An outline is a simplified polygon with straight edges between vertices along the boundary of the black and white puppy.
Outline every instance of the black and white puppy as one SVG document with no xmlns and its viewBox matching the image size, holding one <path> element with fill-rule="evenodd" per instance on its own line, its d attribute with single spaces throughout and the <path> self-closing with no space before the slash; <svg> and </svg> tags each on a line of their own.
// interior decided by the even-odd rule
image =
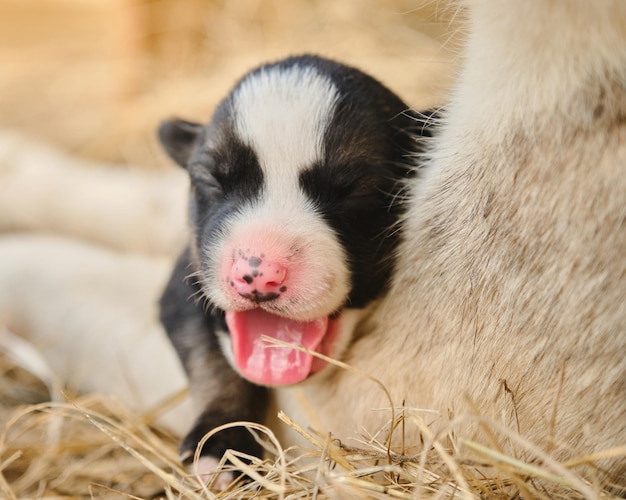
<svg viewBox="0 0 626 500">
<path fill-rule="evenodd" d="M 376 80 L 354 68 L 314 56 L 300 56 L 259 67 L 243 77 L 218 107 L 208 126 L 173 119 L 162 124 L 158 135 L 170 157 L 188 170 L 191 180 L 190 220 L 191 234 L 189 246 L 182 254 L 161 300 L 161 318 L 189 376 L 192 395 L 199 414 L 194 427 L 181 444 L 182 459 L 190 459 L 203 435 L 216 426 L 233 421 L 263 421 L 268 406 L 268 387 L 296 384 L 325 372 L 327 364 L 299 347 L 339 359 L 349 347 L 354 327 L 370 305 L 385 292 L 394 266 L 394 250 L 398 242 L 404 182 L 415 175 L 425 136 L 430 136 L 433 113 L 412 113 L 406 104 Z M 234 428 L 215 435 L 203 448 L 204 472 L 208 472 L 225 450 L 231 448 L 258 456 L 262 449 L 245 428 Z M 277 346 L 271 339 L 279 340 L 295 347 Z"/>
</svg>

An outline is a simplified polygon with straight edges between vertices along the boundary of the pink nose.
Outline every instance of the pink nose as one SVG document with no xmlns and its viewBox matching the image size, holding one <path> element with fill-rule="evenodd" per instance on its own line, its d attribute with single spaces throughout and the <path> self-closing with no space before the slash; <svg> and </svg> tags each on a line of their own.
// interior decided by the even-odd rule
<svg viewBox="0 0 626 500">
<path fill-rule="evenodd" d="M 253 256 L 248 258 L 238 258 L 233 264 L 230 275 L 230 281 L 231 285 L 236 291 L 241 296 L 258 303 L 277 299 L 281 294 L 287 290 L 285 283 L 287 274 L 287 268 L 279 263 Z"/>
</svg>

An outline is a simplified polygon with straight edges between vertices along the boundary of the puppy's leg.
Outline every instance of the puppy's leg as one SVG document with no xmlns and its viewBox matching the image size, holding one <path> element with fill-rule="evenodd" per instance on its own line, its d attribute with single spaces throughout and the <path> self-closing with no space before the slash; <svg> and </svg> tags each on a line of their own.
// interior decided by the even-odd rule
<svg viewBox="0 0 626 500">
<path fill-rule="evenodd" d="M 218 335 L 228 335 L 223 312 L 218 310 L 205 310 L 203 302 L 199 301 L 200 287 L 194 283 L 192 275 L 194 270 L 189 251 L 185 250 L 179 258 L 161 299 L 161 318 L 169 337 L 179 356 L 189 379 L 190 389 L 198 416 L 191 430 L 183 440 L 180 449 L 182 460 L 190 463 L 203 436 L 216 427 L 230 422 L 243 421 L 263 422 L 266 413 L 269 399 L 267 388 L 254 385 L 240 377 L 229 364 L 219 345 Z M 262 456 L 262 447 L 245 427 L 234 427 L 220 432 L 210 438 L 204 445 L 200 453 L 202 457 L 197 470 L 203 476 L 213 472 L 224 452 L 229 448 L 255 456 Z M 226 487 L 226 479 L 222 476 L 218 479 L 222 484 L 217 486 Z"/>
</svg>

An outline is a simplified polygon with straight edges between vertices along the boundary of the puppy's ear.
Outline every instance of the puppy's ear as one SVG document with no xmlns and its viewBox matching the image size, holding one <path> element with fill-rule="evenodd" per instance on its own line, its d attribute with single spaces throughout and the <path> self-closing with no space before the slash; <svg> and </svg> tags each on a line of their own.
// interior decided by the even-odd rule
<svg viewBox="0 0 626 500">
<path fill-rule="evenodd" d="M 160 141 L 168 155 L 178 164 L 183 167 L 186 167 L 196 141 L 202 129 L 202 125 L 178 119 L 173 119 L 162 122 L 158 130 L 158 136 Z"/>
</svg>

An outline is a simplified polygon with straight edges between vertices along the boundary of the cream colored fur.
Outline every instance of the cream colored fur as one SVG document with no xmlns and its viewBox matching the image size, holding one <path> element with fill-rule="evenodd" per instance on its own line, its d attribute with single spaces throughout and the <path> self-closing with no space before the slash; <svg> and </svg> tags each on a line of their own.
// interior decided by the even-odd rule
<svg viewBox="0 0 626 500">
<path fill-rule="evenodd" d="M 186 384 L 185 374 L 158 319 L 158 299 L 171 270 L 172 262 L 168 259 L 157 259 L 114 252 L 68 239 L 42 235 L 15 234 L 0 236 L 0 349 L 10 347 L 5 330 L 23 337 L 48 366 L 49 370 L 60 383 L 86 393 L 94 392 L 115 397 L 137 412 L 157 411 L 165 401 L 184 391 Z M 191 423 L 191 403 L 187 401 L 157 415 L 160 423 L 179 433 L 185 432 Z M 27 369 L 34 368 L 26 362 Z"/>
<path fill-rule="evenodd" d="M 391 292 L 345 360 L 386 384 L 395 404 L 433 424 L 431 431 L 444 430 L 451 416 L 462 419 L 453 426 L 456 435 L 489 442 L 484 433 L 478 432 L 474 412 L 514 430 L 557 459 L 564 460 L 626 444 L 626 2 L 573 0 L 476 1 L 470 3 L 469 32 L 463 67 L 444 118 L 442 132 L 433 145 L 433 159 L 424 181 L 418 181 L 411 194 L 397 271 Z M 293 405 L 299 396 L 308 401 L 299 408 L 317 428 L 344 440 L 357 434 L 372 435 L 390 418 L 389 402 L 382 390 L 368 378 L 338 369 L 332 376 L 289 391 L 280 404 Z M 611 479 L 626 487 L 624 456 L 600 462 Z M 419 430 L 410 418 L 406 425 L 406 452 L 420 451 Z M 603 481 L 608 475 L 590 467 L 581 471 L 591 481 Z M 503 449 L 511 450 L 498 433 Z"/>
<path fill-rule="evenodd" d="M 129 250 L 151 255 L 172 256 L 179 252 L 186 239 L 187 225 L 186 205 L 189 178 L 181 168 L 164 173 L 103 164 L 78 159 L 10 131 L 0 131 L 0 231 L 28 230 L 53 232 L 79 238 L 120 250 Z"/>
</svg>

